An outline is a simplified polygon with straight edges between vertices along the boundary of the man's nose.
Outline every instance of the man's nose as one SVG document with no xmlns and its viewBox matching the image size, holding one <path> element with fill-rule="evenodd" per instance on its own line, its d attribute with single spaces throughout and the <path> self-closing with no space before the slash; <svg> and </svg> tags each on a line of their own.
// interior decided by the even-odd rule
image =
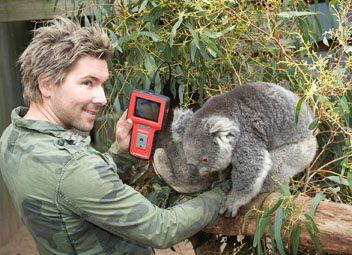
<svg viewBox="0 0 352 255">
<path fill-rule="evenodd" d="M 106 104 L 107 102 L 107 100 L 105 94 L 104 88 L 101 86 L 97 86 L 97 87 L 94 94 L 93 103 L 102 105 L 102 106 Z"/>
</svg>

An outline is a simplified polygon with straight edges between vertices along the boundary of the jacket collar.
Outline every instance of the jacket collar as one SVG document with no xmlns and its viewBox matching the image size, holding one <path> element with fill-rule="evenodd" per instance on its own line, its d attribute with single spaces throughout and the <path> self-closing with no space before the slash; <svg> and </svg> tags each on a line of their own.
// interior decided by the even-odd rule
<svg viewBox="0 0 352 255">
<path fill-rule="evenodd" d="M 74 130 L 68 130 L 56 124 L 46 121 L 37 120 L 23 119 L 24 115 L 27 113 L 28 109 L 27 107 L 19 106 L 12 111 L 11 116 L 11 120 L 14 125 L 19 128 L 23 129 L 27 129 L 35 132 L 47 134 L 54 136 L 58 138 L 62 138 L 66 140 L 84 141 L 86 143 L 90 144 L 90 138 L 88 134 L 84 133 Z"/>
</svg>

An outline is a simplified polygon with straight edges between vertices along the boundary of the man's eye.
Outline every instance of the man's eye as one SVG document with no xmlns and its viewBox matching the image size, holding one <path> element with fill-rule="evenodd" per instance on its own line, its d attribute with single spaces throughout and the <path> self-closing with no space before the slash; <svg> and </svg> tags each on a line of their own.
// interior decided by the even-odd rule
<svg viewBox="0 0 352 255">
<path fill-rule="evenodd" d="M 88 86 L 91 86 L 92 84 L 92 82 L 90 81 L 85 81 L 81 84 Z"/>
</svg>

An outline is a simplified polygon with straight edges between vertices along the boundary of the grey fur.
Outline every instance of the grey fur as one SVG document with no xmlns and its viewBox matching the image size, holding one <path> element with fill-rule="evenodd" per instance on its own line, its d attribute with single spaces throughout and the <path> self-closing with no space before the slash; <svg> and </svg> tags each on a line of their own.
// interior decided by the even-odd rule
<svg viewBox="0 0 352 255">
<path fill-rule="evenodd" d="M 177 141 L 181 142 L 190 172 L 198 171 L 200 176 L 205 173 L 222 171 L 231 165 L 232 169 L 231 173 L 232 189 L 228 194 L 226 203 L 219 213 L 234 217 L 241 206 L 247 203 L 261 191 L 272 191 L 278 188 L 279 184 L 307 168 L 315 156 L 317 145 L 316 138 L 308 128 L 313 119 L 313 115 L 310 109 L 303 103 L 299 115 L 298 122 L 295 121 L 295 112 L 299 97 L 288 90 L 271 83 L 257 82 L 238 87 L 229 92 L 211 97 L 199 110 L 193 113 L 189 110 L 177 113 L 172 124 L 173 137 L 177 137 Z"/>
</svg>

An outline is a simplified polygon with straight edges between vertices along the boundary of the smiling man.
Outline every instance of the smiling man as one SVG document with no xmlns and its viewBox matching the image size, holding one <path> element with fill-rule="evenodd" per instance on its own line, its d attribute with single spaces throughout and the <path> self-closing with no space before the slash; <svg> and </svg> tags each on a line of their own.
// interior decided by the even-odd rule
<svg viewBox="0 0 352 255">
<path fill-rule="evenodd" d="M 75 128 L 84 132 L 90 131 L 93 127 L 96 116 L 99 111 L 107 102 L 104 91 L 104 84 L 107 80 L 109 76 L 107 64 L 105 60 L 89 56 L 81 56 L 59 86 L 41 76 L 38 79 L 38 87 L 42 96 L 42 103 L 33 102 L 30 106 L 29 110 L 25 116 L 26 119 L 34 119 L 48 121 L 54 123 L 67 129 Z"/>
<path fill-rule="evenodd" d="M 66 18 L 57 18 L 48 25 L 34 30 L 34 38 L 20 58 L 24 100 L 27 106 L 14 109 L 11 116 L 12 122 L 2 135 L 0 141 L 0 170 L 19 215 L 35 239 L 40 254 L 125 254 L 142 255 L 154 253 L 153 247 L 166 248 L 187 238 L 216 220 L 221 205 L 225 198 L 225 194 L 219 186 L 187 202 L 168 209 L 162 209 L 153 205 L 137 191 L 122 182 L 120 176 L 126 174 L 133 164 L 138 163 L 138 159 L 132 157 L 128 153 L 132 122 L 126 118 L 126 111 L 117 123 L 115 137 L 116 141 L 107 153 L 101 153 L 91 148 L 89 136 L 81 136 L 82 132 L 88 133 L 93 127 L 97 114 L 107 102 L 104 92 L 104 85 L 109 75 L 107 61 L 114 55 L 110 40 L 102 30 L 96 27 L 83 28 Z"/>
</svg>

